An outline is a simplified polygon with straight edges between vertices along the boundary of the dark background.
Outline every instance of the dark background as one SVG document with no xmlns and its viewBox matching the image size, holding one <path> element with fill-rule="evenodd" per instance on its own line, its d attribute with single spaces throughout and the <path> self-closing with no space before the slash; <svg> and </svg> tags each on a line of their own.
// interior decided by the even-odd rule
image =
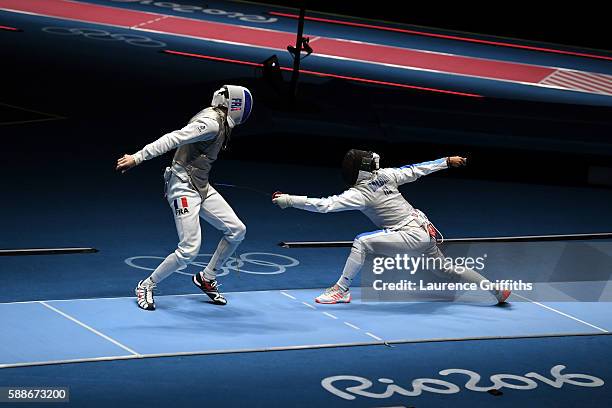
<svg viewBox="0 0 612 408">
<path fill-rule="evenodd" d="M 288 95 L 288 74 L 284 74 L 284 83 L 274 83 L 265 79 L 261 70 L 202 61 L 197 63 L 157 52 L 139 54 L 140 50 L 65 47 L 57 39 L 37 36 L 34 31 L 21 33 L 3 32 L 0 38 L 0 56 L 3 74 L 0 80 L 3 101 L 65 116 L 70 120 L 0 128 L 3 136 L 3 163 L 8 171 L 24 174 L 24 168 L 37 175 L 41 168 L 56 168 L 66 163 L 105 164 L 110 170 L 118 155 L 136 152 L 146 143 L 186 122 L 222 83 L 232 81 L 249 86 L 256 98 L 256 108 L 248 126 L 237 129 L 230 150 L 223 154 L 228 159 L 338 167 L 345 151 L 351 148 L 361 148 L 380 152 L 385 166 L 395 166 L 455 154 L 466 155 L 471 163 L 464 171 L 448 174 L 455 177 L 563 185 L 593 185 L 604 188 L 611 185 L 612 130 L 611 109 L 607 107 L 488 98 L 476 99 L 358 84 L 337 80 L 316 81 L 302 76 L 297 102 L 293 103 Z M 543 18 L 547 7 L 528 12 L 520 5 L 489 4 L 487 9 L 461 4 L 434 14 L 435 5 L 418 7 L 411 3 L 400 13 L 394 3 L 377 3 L 376 7 L 355 2 L 308 2 L 308 6 L 315 9 L 479 32 L 577 44 L 577 39 L 593 47 L 606 48 L 601 33 L 607 25 L 597 23 L 597 13 L 588 21 L 581 19 L 587 7 L 560 17 Z M 37 116 L 3 106 L 0 111 L 4 121 Z M 162 168 L 170 161 L 168 157 L 149 166 Z"/>
<path fill-rule="evenodd" d="M 436 28 L 555 43 L 607 50 L 611 50 L 609 30 L 609 15 L 602 10 L 602 3 L 594 2 L 584 2 L 574 3 L 522 1 L 459 2 L 371 1 L 327 1 L 317 0 L 295 1 L 269 0 L 262 3 L 294 7 L 305 6 L 308 10 L 347 15 Z"/>
</svg>

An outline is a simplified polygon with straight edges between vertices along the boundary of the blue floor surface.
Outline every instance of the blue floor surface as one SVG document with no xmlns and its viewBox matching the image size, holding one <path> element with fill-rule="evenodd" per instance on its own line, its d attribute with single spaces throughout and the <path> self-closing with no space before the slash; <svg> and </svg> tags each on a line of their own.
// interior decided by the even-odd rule
<svg viewBox="0 0 612 408">
<path fill-rule="evenodd" d="M 449 407 L 599 407 L 608 406 L 611 399 L 608 355 L 612 340 L 610 335 L 401 344 L 392 347 L 374 346 L 213 355 L 43 366 L 0 370 L 0 383 L 4 385 L 39 386 L 70 386 L 70 406 L 104 407 L 113 406 L 139 406 L 147 397 L 147 407 L 189 406 L 260 407 Z M 387 379 L 412 394 L 403 396 L 398 388 L 392 393 L 380 379 Z M 500 389 L 494 394 L 487 392 L 494 386 Z M 336 376 L 352 376 L 334 381 Z M 44 406 L 67 406 L 61 403 Z M 359 392 L 357 385 L 366 384 Z M 422 393 L 414 395 L 417 388 Z"/>
<path fill-rule="evenodd" d="M 478 338 L 500 338 L 606 333 L 612 322 L 608 303 L 575 304 L 567 302 L 547 308 L 539 304 L 518 301 L 502 306 L 444 302 L 376 303 L 360 302 L 358 289 L 353 291 L 354 300 L 351 304 L 321 305 L 312 302 L 321 289 L 304 290 L 235 292 L 227 294 L 229 304 L 225 307 L 210 306 L 205 295 L 181 295 L 161 296 L 157 298 L 158 309 L 154 312 L 144 312 L 136 307 L 134 298 L 110 298 L 0 304 L 0 324 L 8 329 L 0 337 L 0 368 L 14 365 L 120 356 L 136 357 L 162 355 L 199 354 L 251 351 L 258 351 L 354 345 Z M 587 323 L 593 314 L 604 328 Z"/>
</svg>

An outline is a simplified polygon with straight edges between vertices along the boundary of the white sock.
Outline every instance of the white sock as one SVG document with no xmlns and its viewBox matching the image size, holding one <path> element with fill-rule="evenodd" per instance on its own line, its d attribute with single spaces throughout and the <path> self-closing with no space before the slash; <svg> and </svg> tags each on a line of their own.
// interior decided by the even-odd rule
<svg viewBox="0 0 612 408">
<path fill-rule="evenodd" d="M 235 251 L 239 245 L 241 241 L 233 241 L 231 242 L 224 238 L 222 238 L 219 243 L 217 248 L 210 261 L 204 270 L 204 276 L 206 280 L 212 280 L 216 279 L 216 275 L 217 267 L 222 265 Z"/>
<path fill-rule="evenodd" d="M 342 275 L 337 282 L 337 285 L 346 291 L 348 290 L 354 278 L 359 272 L 363 266 L 365 259 L 365 255 L 360 251 L 352 248 L 349 256 L 347 259 Z"/>
<path fill-rule="evenodd" d="M 165 258 L 160 265 L 156 268 L 148 279 L 155 283 L 159 283 L 185 264 L 179 262 L 179 259 L 175 253 L 172 253 Z"/>
</svg>

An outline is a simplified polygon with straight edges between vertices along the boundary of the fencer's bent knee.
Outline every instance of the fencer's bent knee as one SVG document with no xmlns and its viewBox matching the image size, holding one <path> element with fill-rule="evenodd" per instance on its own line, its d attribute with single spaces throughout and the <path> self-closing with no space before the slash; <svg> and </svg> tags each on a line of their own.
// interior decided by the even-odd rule
<svg viewBox="0 0 612 408">
<path fill-rule="evenodd" d="M 199 242 L 197 245 L 179 246 L 175 252 L 177 256 L 180 263 L 184 266 L 193 262 L 198 255 L 200 247 Z"/>
<path fill-rule="evenodd" d="M 361 253 L 365 253 L 367 251 L 366 246 L 364 242 L 364 238 L 362 235 L 357 235 L 353 241 L 352 248 L 352 249 Z"/>
<path fill-rule="evenodd" d="M 231 242 L 238 242 L 244 240 L 246 233 L 246 228 L 245 224 L 239 221 L 236 225 L 231 227 L 228 232 L 225 236 L 226 239 Z"/>
</svg>

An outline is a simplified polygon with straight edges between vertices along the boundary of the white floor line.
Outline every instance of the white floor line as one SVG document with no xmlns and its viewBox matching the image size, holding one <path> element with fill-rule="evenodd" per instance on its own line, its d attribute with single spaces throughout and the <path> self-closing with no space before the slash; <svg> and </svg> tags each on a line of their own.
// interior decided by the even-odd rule
<svg viewBox="0 0 612 408">
<path fill-rule="evenodd" d="M 291 299 L 296 300 L 297 300 L 297 298 L 283 291 L 280 291 L 281 294 Z"/>
<path fill-rule="evenodd" d="M 344 322 L 344 324 L 356 330 L 361 330 L 360 328 L 348 322 Z"/>
<path fill-rule="evenodd" d="M 106 300 L 135 299 L 135 295 L 126 296 L 108 297 L 86 298 L 60 299 L 46 299 L 22 301 L 6 302 L 0 302 L 0 305 L 24 304 L 28 304 L 44 302 L 66 302 L 83 301 Z M 281 292 L 284 290 L 295 290 L 302 291 L 311 289 L 270 289 L 272 290 L 244 291 L 236 291 L 224 292 L 224 294 L 243 294 L 262 293 Z M 207 296 L 201 292 L 197 293 L 191 293 L 167 295 L 156 295 L 156 298 L 185 297 L 196 296 Z M 133 292 L 133 289 L 129 289 Z"/>
<path fill-rule="evenodd" d="M 369 332 L 364 333 L 372 338 L 373 338 L 379 341 L 383 341 L 383 339 Z M 326 312 L 320 312 L 323 314 L 335 320 L 338 320 L 338 317 L 330 313 Z M 346 325 L 356 330 L 361 330 L 359 327 L 352 324 L 348 322 L 342 322 Z M 309 303 L 305 302 L 300 302 L 304 305 L 308 307 L 316 310 L 317 308 L 313 305 Z M 281 294 L 282 294 L 292 299 L 297 300 L 296 298 L 280 290 Z"/>
<path fill-rule="evenodd" d="M 604 333 L 609 333 L 609 331 L 592 324 L 580 319 L 566 313 L 560 311 L 551 307 L 523 296 L 513 292 L 513 295 L 528 301 L 539 306 L 556 313 L 588 326 L 596 329 Z"/>
<path fill-rule="evenodd" d="M 0 369 L 22 367 L 26 367 L 50 365 L 125 360 L 166 357 L 192 356 L 263 352 L 294 350 L 319 349 L 362 346 L 380 346 L 380 343 L 364 342 L 354 342 L 352 343 L 317 344 L 280 347 L 273 347 L 246 349 L 194 351 L 161 353 L 151 354 L 113 356 L 75 359 L 55 360 L 31 362 L 0 364 Z M 388 341 L 388 344 L 405 344 L 460 341 L 471 341 L 515 339 L 565 337 L 600 336 L 611 335 L 609 333 L 557 333 L 553 334 L 542 334 L 510 336 L 491 336 L 452 338 L 409 339 Z"/>
<path fill-rule="evenodd" d="M 152 24 L 153 23 L 167 18 L 171 16 L 168 15 L 165 15 L 158 18 L 149 20 L 133 26 L 129 28 L 132 29 L 137 29 L 141 27 L 143 27 L 148 24 Z"/>
<path fill-rule="evenodd" d="M 316 309 L 316 307 L 306 302 L 300 302 L 304 305 L 310 308 L 315 309 Z"/>
<path fill-rule="evenodd" d="M 365 334 L 379 341 L 382 341 L 383 339 L 369 332 L 366 332 Z"/>
<path fill-rule="evenodd" d="M 140 356 L 140 354 L 126 346 L 115 340 L 102 333 L 82 322 L 73 317 L 50 305 L 44 302 L 38 302 L 42 305 L 79 325 L 84 328 L 99 336 L 121 348 L 126 351 L 127 351 L 135 356 Z"/>
<path fill-rule="evenodd" d="M 0 369 L 7 368 L 28 367 L 63 364 L 84 363 L 99 362 L 108 361 L 131 360 L 142 358 L 146 358 L 148 355 L 137 355 L 130 354 L 128 355 L 122 355 L 112 356 L 70 359 L 57 360 L 35 361 L 30 362 L 14 363 L 0 364 Z"/>
</svg>

